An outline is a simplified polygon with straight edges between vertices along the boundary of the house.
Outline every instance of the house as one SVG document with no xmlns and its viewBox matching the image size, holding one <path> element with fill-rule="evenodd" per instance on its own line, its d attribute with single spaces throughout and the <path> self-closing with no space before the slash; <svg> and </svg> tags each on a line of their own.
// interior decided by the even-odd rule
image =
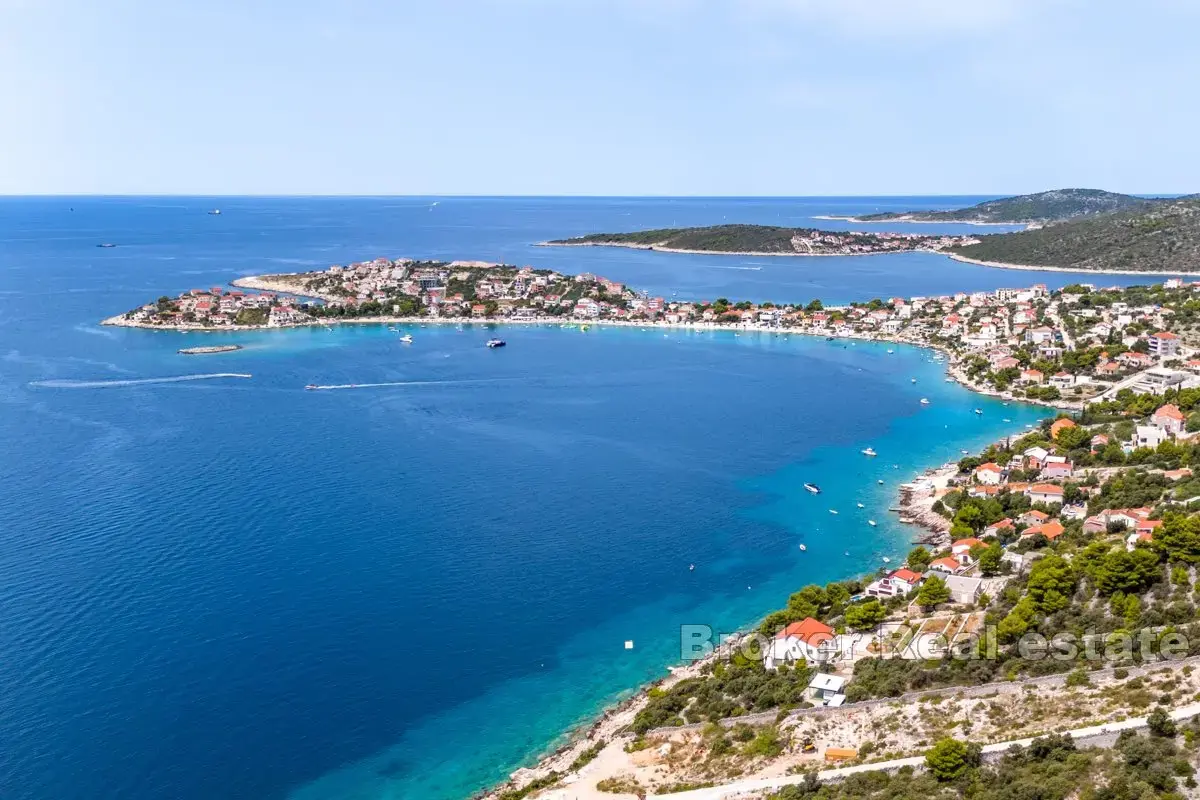
<svg viewBox="0 0 1200 800">
<path fill-rule="evenodd" d="M 1049 479 L 1069 478 L 1073 473 L 1073 463 L 1069 461 L 1063 456 L 1050 456 L 1047 460 L 1041 472 L 1041 477 Z"/>
<path fill-rule="evenodd" d="M 1074 376 L 1065 372 L 1059 372 L 1052 376 L 1049 380 L 1050 385 L 1061 390 L 1068 389 L 1073 386 L 1075 381 Z"/>
<path fill-rule="evenodd" d="M 1184 416 L 1178 407 L 1173 404 L 1166 404 L 1157 409 L 1151 417 L 1151 424 L 1173 437 L 1183 432 L 1185 420 Z"/>
<path fill-rule="evenodd" d="M 867 586 L 863 593 L 869 596 L 883 598 L 908 595 L 920 582 L 924 576 L 906 568 L 902 568 L 893 571 L 884 577 L 876 580 Z"/>
<path fill-rule="evenodd" d="M 1033 344 L 1040 344 L 1054 341 L 1054 330 L 1048 327 L 1037 327 L 1026 330 L 1025 337 L 1026 341 Z"/>
<path fill-rule="evenodd" d="M 1091 533 L 1101 533 L 1107 531 L 1110 525 L 1129 530 L 1136 530 L 1137 526 L 1147 519 L 1151 511 L 1148 507 L 1141 508 L 1104 510 L 1097 514 L 1087 518 L 1084 523 L 1084 531 Z"/>
<path fill-rule="evenodd" d="M 1180 345 L 1179 338 L 1176 334 L 1164 331 L 1160 331 L 1149 336 L 1148 343 L 1149 343 L 1150 353 L 1161 358 L 1169 358 L 1178 355 Z"/>
<path fill-rule="evenodd" d="M 932 561 L 929 569 L 946 575 L 954 575 L 964 569 L 963 564 L 955 558 L 947 556 Z"/>
<path fill-rule="evenodd" d="M 1168 480 L 1174 482 L 1186 478 L 1191 477 L 1193 473 L 1191 469 L 1187 467 L 1173 470 L 1167 470 L 1163 472 L 1163 476 Z"/>
<path fill-rule="evenodd" d="M 1147 426 L 1137 425 L 1132 444 L 1134 448 L 1149 448 L 1154 449 L 1169 438 L 1168 434 L 1160 428 L 1151 426 Z"/>
<path fill-rule="evenodd" d="M 1034 484 L 1025 491 L 1032 503 L 1063 504 L 1063 491 L 1062 487 L 1051 484 Z"/>
<path fill-rule="evenodd" d="M 986 547 L 985 543 L 977 538 L 969 537 L 953 542 L 951 548 L 952 555 L 963 565 L 968 565 L 973 564 L 975 560 L 971 555 L 970 550 L 975 547 Z"/>
<path fill-rule="evenodd" d="M 1060 432 L 1065 429 L 1077 427 L 1076 423 L 1068 417 L 1063 417 L 1054 421 L 1050 427 L 1050 435 L 1052 440 L 1057 438 Z"/>
<path fill-rule="evenodd" d="M 1034 560 L 1043 556 L 1045 552 L 1036 550 L 1027 552 L 1022 554 L 1007 549 L 1001 556 L 1001 561 L 1010 564 L 1014 571 L 1021 574 L 1027 570 Z"/>
<path fill-rule="evenodd" d="M 1017 522 L 1024 525 L 1039 525 L 1049 519 L 1049 515 L 1039 510 L 1032 509 L 1025 512 L 1017 518 Z"/>
<path fill-rule="evenodd" d="M 1096 434 L 1090 441 L 1090 446 L 1093 453 L 1097 452 L 1105 448 L 1110 442 L 1110 437 L 1106 434 Z"/>
<path fill-rule="evenodd" d="M 773 640 L 764 657 L 764 665 L 766 669 L 775 669 L 780 663 L 822 663 L 831 659 L 836 653 L 836 641 L 833 629 L 813 618 L 809 617 L 801 621 L 792 623 L 780 631 Z"/>
<path fill-rule="evenodd" d="M 1014 531 L 1015 527 L 1011 519 L 1005 518 L 986 527 L 983 532 L 983 536 L 999 537 L 1004 533 Z"/>
<path fill-rule="evenodd" d="M 1041 469 L 1045 464 L 1050 454 L 1046 449 L 1039 447 L 1031 447 L 1023 452 L 1026 469 Z"/>
<path fill-rule="evenodd" d="M 1026 539 L 1041 534 L 1047 539 L 1052 541 L 1064 532 L 1064 528 L 1060 523 L 1055 520 L 1051 520 L 1041 525 L 1032 526 L 1022 531 L 1020 539 Z"/>
<path fill-rule="evenodd" d="M 1020 377 L 1020 382 L 1027 384 L 1042 384 L 1045 375 L 1040 371 L 1035 369 L 1028 369 L 1021 372 Z"/>
<path fill-rule="evenodd" d="M 807 688 L 816 702 L 823 705 L 839 705 L 845 700 L 844 689 L 846 678 L 826 673 L 816 673 Z"/>
<path fill-rule="evenodd" d="M 1003 482 L 1003 468 L 992 462 L 988 462 L 977 467 L 974 471 L 974 475 L 977 481 L 982 484 L 995 486 Z"/>
<path fill-rule="evenodd" d="M 1150 367 L 1153 363 L 1153 358 L 1145 354 L 1132 351 L 1128 351 L 1118 356 L 1116 360 L 1120 363 L 1127 367 L 1140 369 Z"/>
<path fill-rule="evenodd" d="M 967 604 L 974 604 L 982 593 L 982 579 L 978 577 L 971 577 L 960 575 L 952 575 L 945 578 L 946 585 L 950 592 L 951 600 L 956 603 Z"/>
</svg>

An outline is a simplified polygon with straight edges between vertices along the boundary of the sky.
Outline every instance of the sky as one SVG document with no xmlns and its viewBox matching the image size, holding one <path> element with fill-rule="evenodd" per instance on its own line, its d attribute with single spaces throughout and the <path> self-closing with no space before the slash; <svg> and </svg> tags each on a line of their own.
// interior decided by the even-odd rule
<svg viewBox="0 0 1200 800">
<path fill-rule="evenodd" d="M 1200 2 L 1188 0 L 383 0 L 0 0 L 0 194 L 347 194 L 728 195 L 1005 194 L 1074 186 L 1140 193 L 1200 192 L 1200 163 L 1193 140 L 1200 127 L 1200 49 L 1194 45 Z"/>
</svg>

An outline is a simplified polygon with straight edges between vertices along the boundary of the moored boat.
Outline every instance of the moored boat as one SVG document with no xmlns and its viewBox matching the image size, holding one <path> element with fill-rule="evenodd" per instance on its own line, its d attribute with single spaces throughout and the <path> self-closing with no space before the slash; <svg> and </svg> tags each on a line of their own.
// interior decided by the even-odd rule
<svg viewBox="0 0 1200 800">
<path fill-rule="evenodd" d="M 504 340 L 497 338 L 491 338 L 486 343 L 486 348 L 492 349 L 506 346 L 506 342 Z"/>
<path fill-rule="evenodd" d="M 815 484 L 811 483 L 805 483 L 804 488 L 811 493 L 815 494 L 819 494 L 821 491 L 820 487 Z"/>
</svg>

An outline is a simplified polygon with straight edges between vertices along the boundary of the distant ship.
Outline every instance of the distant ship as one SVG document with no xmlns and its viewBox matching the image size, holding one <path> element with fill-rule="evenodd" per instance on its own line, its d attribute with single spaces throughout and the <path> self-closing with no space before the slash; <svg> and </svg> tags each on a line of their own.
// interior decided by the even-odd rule
<svg viewBox="0 0 1200 800">
<path fill-rule="evenodd" d="M 314 384 L 309 384 L 304 387 L 306 391 L 307 390 L 315 390 L 319 387 L 318 386 Z"/>
<path fill-rule="evenodd" d="M 869 447 L 862 450 L 861 453 L 867 456 L 872 457 L 877 456 L 877 452 L 872 449 L 874 448 Z"/>
<path fill-rule="evenodd" d="M 808 491 L 814 494 L 819 494 L 821 491 L 820 487 L 815 484 L 809 483 L 805 483 L 804 488 Z"/>
<path fill-rule="evenodd" d="M 112 243 L 101 243 L 96 246 L 102 248 L 113 248 L 117 246 L 116 244 Z"/>
<path fill-rule="evenodd" d="M 411 334 L 406 334 L 400 337 L 399 336 L 399 341 L 405 343 L 413 343 L 413 338 Z"/>
<path fill-rule="evenodd" d="M 213 209 L 208 212 L 209 215 L 221 215 L 221 211 L 218 207 L 217 209 Z"/>
<path fill-rule="evenodd" d="M 926 398 L 921 398 L 920 403 L 922 405 L 929 405 L 930 401 Z"/>
<path fill-rule="evenodd" d="M 486 347 L 492 349 L 506 346 L 506 343 L 503 339 L 494 338 L 490 339 L 486 342 Z"/>
</svg>

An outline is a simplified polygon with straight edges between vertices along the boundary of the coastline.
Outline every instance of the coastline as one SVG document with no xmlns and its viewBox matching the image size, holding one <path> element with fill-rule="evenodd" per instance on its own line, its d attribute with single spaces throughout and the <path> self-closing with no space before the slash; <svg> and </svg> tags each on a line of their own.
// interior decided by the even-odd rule
<svg viewBox="0 0 1200 800">
<path fill-rule="evenodd" d="M 1085 273 L 1123 275 L 1171 276 L 1182 276 L 1190 274 L 1176 271 L 1150 270 L 1123 270 L 1078 268 L 1012 264 L 1003 262 L 986 261 L 971 258 L 957 254 L 942 251 L 941 254 L 946 256 L 953 260 L 980 266 L 1005 269 L 1031 271 L 1074 273 L 1078 274 Z"/>
<path fill-rule="evenodd" d="M 994 222 L 959 220 L 927 220 L 898 217 L 885 220 L 868 220 L 860 217 L 828 215 L 818 215 L 811 218 L 829 221 L 841 221 L 862 224 L 883 224 L 891 222 L 901 222 L 915 224 L 963 224 L 981 226 L 1023 226 L 1027 229 L 1037 223 L 1029 222 Z"/>
<path fill-rule="evenodd" d="M 913 248 L 909 250 L 887 250 L 861 253 L 819 253 L 744 251 L 726 251 L 672 248 L 659 245 L 616 242 L 560 242 L 544 241 L 533 244 L 539 247 L 612 247 L 678 254 L 765 257 L 801 257 L 808 258 L 831 257 L 847 257 L 889 255 L 908 252 L 918 252 L 939 253 L 943 251 L 926 248 Z"/>
</svg>

